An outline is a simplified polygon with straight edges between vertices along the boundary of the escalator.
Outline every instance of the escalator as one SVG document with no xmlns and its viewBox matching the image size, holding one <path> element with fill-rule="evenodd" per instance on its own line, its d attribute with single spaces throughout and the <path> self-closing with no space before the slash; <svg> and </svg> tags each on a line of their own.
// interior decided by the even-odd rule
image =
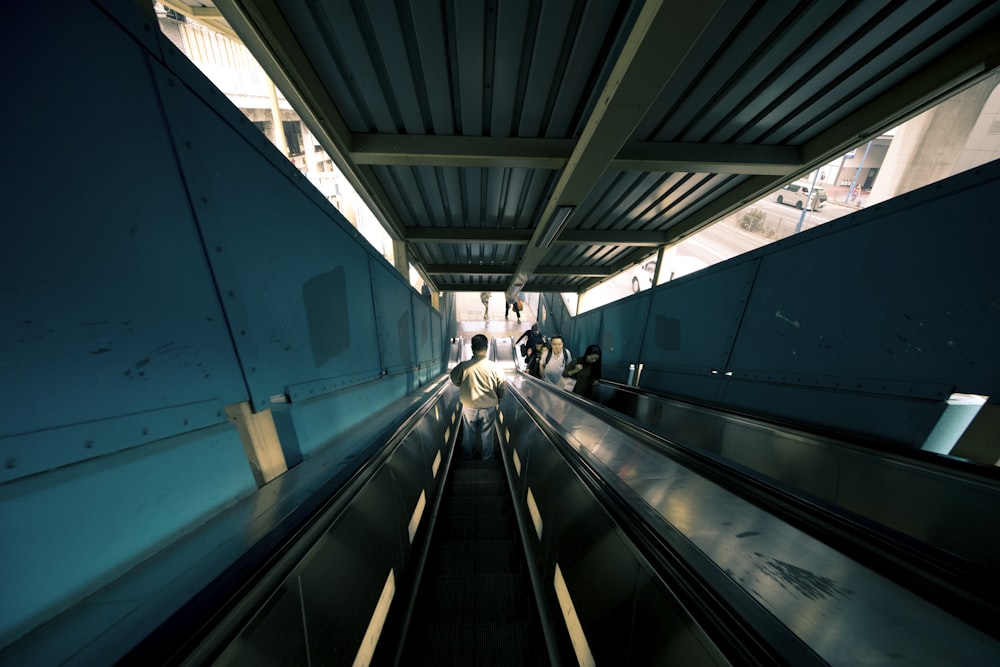
<svg viewBox="0 0 1000 667">
<path fill-rule="evenodd" d="M 397 664 L 418 665 L 544 665 L 549 663 L 503 464 L 500 458 L 464 460 L 455 456 L 445 486 L 408 632 L 396 659 Z"/>
<path fill-rule="evenodd" d="M 496 461 L 460 461 L 461 423 L 454 389 L 442 384 L 396 432 L 378 457 L 274 553 L 231 574 L 235 589 L 206 591 L 204 610 L 189 604 L 124 660 L 123 664 L 246 665 L 270 664 L 527 665 L 592 663 L 705 665 L 840 664 L 897 656 L 909 665 L 995 664 L 1000 651 L 994 635 L 933 604 L 869 568 L 870 555 L 828 545 L 797 527 L 806 508 L 791 516 L 752 482 L 729 478 L 689 456 L 663 450 L 653 437 L 605 410 L 526 377 L 511 376 L 500 423 Z"/>
</svg>

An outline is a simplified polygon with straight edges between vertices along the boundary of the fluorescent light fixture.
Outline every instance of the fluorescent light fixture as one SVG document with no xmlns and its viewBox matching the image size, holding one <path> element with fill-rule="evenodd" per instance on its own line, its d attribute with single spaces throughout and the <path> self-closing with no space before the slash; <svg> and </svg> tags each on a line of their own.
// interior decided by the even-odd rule
<svg viewBox="0 0 1000 667">
<path fill-rule="evenodd" d="M 559 206 L 556 209 L 546 229 L 538 241 L 536 246 L 541 249 L 545 249 L 549 247 L 565 226 L 570 215 L 574 211 L 574 206 Z"/>
</svg>

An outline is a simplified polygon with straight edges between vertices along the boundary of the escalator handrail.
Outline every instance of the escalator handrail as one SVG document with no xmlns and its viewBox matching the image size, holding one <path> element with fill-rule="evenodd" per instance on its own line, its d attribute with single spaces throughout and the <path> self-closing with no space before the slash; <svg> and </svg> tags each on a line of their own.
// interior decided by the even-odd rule
<svg viewBox="0 0 1000 667">
<path fill-rule="evenodd" d="M 450 385 L 449 378 L 445 375 L 429 384 L 422 397 L 415 397 L 403 413 L 372 439 L 373 444 L 381 442 L 350 474 L 346 480 L 337 480 L 336 488 L 318 491 L 327 494 L 318 504 L 312 505 L 304 516 L 288 517 L 290 522 L 275 529 L 279 534 L 263 540 L 262 554 L 252 549 L 170 616 L 167 620 L 130 650 L 118 664 L 204 664 L 220 654 L 321 537 L 345 510 L 397 447 L 401 445 Z"/>
<path fill-rule="evenodd" d="M 679 443 L 654 432 L 631 418 L 607 407 L 601 406 L 622 430 L 666 453 L 677 452 L 687 458 L 689 467 L 697 467 L 700 473 L 711 479 L 724 469 L 736 473 L 737 487 L 747 489 L 745 495 L 758 504 L 766 503 L 771 511 L 905 587 L 913 590 L 972 625 L 995 637 L 1000 637 L 1000 586 L 996 584 L 997 572 L 821 498 L 789 490 L 766 476 L 721 456 Z M 903 458 L 903 463 L 925 469 L 926 464 Z M 753 423 L 758 422 L 743 414 L 735 414 L 735 418 Z M 725 411 L 710 409 L 714 413 L 729 417 Z M 898 454 L 885 454 L 891 460 L 899 460 Z M 716 481 L 727 483 L 728 475 Z"/>
<path fill-rule="evenodd" d="M 599 404 L 587 403 L 588 410 L 617 429 L 759 506 L 786 522 L 822 541 L 872 570 L 921 596 L 993 638 L 1000 637 L 1000 588 L 996 583 L 994 574 L 979 566 L 889 527 L 846 510 L 825 500 L 792 492 L 750 469 L 717 455 L 673 441 L 648 429 L 625 415 Z"/>
<path fill-rule="evenodd" d="M 724 575 L 712 561 L 670 526 L 668 535 L 652 526 L 579 450 L 567 442 L 559 428 L 522 393 L 515 388 L 512 393 L 544 435 L 557 449 L 578 477 L 598 500 L 672 593 L 735 664 L 773 665 L 777 664 L 826 665 L 818 656 L 785 626 Z M 593 411 L 594 404 L 580 397 L 539 381 L 548 391 L 559 391 L 565 398 Z"/>
</svg>

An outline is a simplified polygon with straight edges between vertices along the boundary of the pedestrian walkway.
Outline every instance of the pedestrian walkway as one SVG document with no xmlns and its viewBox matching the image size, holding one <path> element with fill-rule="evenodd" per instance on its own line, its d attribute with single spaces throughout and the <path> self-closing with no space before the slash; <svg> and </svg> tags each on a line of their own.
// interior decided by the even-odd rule
<svg viewBox="0 0 1000 667">
<path fill-rule="evenodd" d="M 860 190 L 858 195 L 854 197 L 849 196 L 850 187 L 846 186 L 839 186 L 818 184 L 818 187 L 822 187 L 827 191 L 828 203 L 836 204 L 853 208 L 862 208 L 866 205 L 870 191 L 864 190 Z"/>
<path fill-rule="evenodd" d="M 505 306 L 504 292 L 491 292 L 488 317 L 484 317 L 484 311 L 479 292 L 456 292 L 456 313 L 458 320 L 457 334 L 467 339 L 479 332 L 489 337 L 518 337 L 537 320 L 536 302 L 529 296 L 524 305 L 519 323 L 512 308 L 506 320 L 504 316 Z"/>
</svg>

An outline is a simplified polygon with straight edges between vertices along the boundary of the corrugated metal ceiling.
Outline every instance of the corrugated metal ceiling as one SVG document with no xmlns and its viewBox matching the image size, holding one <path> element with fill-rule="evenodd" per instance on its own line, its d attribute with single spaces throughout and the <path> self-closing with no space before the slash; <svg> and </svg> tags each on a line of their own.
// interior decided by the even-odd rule
<svg viewBox="0 0 1000 667">
<path fill-rule="evenodd" d="M 636 262 L 660 245 L 673 243 L 969 85 L 1000 64 L 1000 2 L 906 0 L 897 2 L 742 2 L 703 0 L 695 3 L 543 0 L 437 1 L 370 0 L 280 3 L 274 0 L 218 0 L 214 4 L 255 55 L 397 240 L 405 243 L 409 260 L 438 290 L 579 291 Z M 572 207 L 569 219 L 549 245 L 541 242 L 560 207 Z M 213 3 L 185 0 L 185 4 L 211 7 Z"/>
</svg>

